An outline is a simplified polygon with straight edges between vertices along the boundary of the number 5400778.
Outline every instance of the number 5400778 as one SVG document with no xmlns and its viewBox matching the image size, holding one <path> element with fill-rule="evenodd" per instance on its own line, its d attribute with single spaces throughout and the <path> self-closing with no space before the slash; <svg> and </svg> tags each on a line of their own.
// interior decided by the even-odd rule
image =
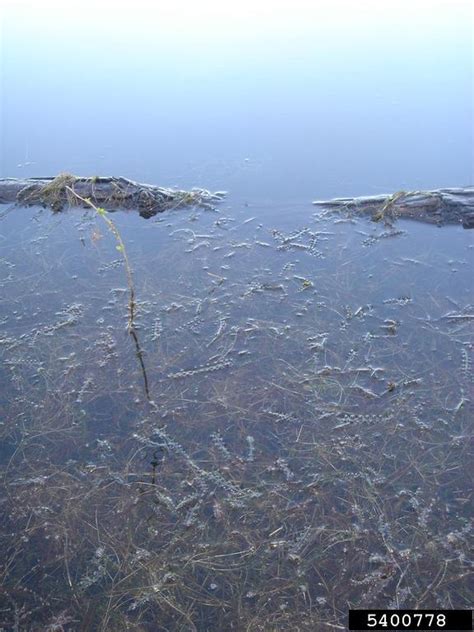
<svg viewBox="0 0 474 632">
<path fill-rule="evenodd" d="M 443 614 L 419 613 L 407 614 L 400 615 L 396 614 L 387 615 L 387 614 L 378 615 L 369 613 L 367 616 L 367 627 L 375 627 L 406 628 L 414 627 L 419 628 L 431 628 L 435 623 L 436 629 L 442 629 L 446 624 L 446 616 Z"/>
</svg>

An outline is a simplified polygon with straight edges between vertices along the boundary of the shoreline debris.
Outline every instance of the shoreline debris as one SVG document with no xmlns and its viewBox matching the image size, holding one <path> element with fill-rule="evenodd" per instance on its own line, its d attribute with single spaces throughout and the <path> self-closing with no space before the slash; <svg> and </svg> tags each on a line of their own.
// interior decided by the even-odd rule
<svg viewBox="0 0 474 632">
<path fill-rule="evenodd" d="M 450 224 L 460 224 L 467 229 L 474 228 L 474 186 L 468 186 L 461 188 L 448 188 L 429 191 L 414 191 L 410 192 L 400 191 L 391 195 L 387 194 L 350 198 L 338 198 L 327 201 L 314 201 L 313 204 L 329 212 L 337 212 L 349 215 L 370 215 L 372 220 L 376 222 L 383 221 L 390 225 L 398 218 L 415 220 L 440 226 Z"/>
<path fill-rule="evenodd" d="M 142 217 L 148 218 L 166 210 L 191 206 L 199 206 L 211 209 L 225 197 L 225 191 L 213 193 L 205 189 L 195 188 L 189 191 L 161 187 L 136 182 L 123 177 L 105 177 L 101 176 L 83 177 L 61 172 L 57 177 L 43 177 L 23 179 L 9 178 L 0 179 L 0 203 L 13 203 L 23 206 L 38 205 L 51 208 L 55 212 L 62 211 L 65 206 L 84 205 L 71 193 L 71 189 L 83 198 L 90 199 L 94 204 L 107 210 L 126 209 L 137 209 Z"/>
</svg>

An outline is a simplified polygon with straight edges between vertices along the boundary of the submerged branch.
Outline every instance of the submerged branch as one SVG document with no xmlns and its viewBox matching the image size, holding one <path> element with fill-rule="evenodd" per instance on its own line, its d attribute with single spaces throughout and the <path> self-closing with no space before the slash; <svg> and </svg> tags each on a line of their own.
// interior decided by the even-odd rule
<svg viewBox="0 0 474 632">
<path fill-rule="evenodd" d="M 54 211 L 60 211 L 66 206 L 86 205 L 77 197 L 71 194 L 70 188 L 73 187 L 75 192 L 83 199 L 89 199 L 96 205 L 110 210 L 119 209 L 138 209 L 141 216 L 148 218 L 166 210 L 194 205 L 208 208 L 212 208 L 225 197 L 225 192 L 212 193 L 204 189 L 180 190 L 139 183 L 122 177 L 81 177 L 64 173 L 54 177 L 43 177 L 23 179 L 9 178 L 0 179 L 0 203 L 14 203 L 25 206 L 38 205 L 49 207 Z"/>
</svg>

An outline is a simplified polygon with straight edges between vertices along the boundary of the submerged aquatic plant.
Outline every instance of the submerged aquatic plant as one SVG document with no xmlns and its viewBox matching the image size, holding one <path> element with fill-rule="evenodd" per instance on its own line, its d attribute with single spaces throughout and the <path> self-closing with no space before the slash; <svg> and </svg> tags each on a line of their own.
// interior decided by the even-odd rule
<svg viewBox="0 0 474 632">
<path fill-rule="evenodd" d="M 129 301 L 128 306 L 129 310 L 128 323 L 128 331 L 131 332 L 135 330 L 135 311 L 136 307 L 135 292 L 132 271 L 126 249 L 122 238 L 119 231 L 114 222 L 110 219 L 109 214 L 104 208 L 96 206 L 89 198 L 85 198 L 79 195 L 69 184 L 64 188 L 79 200 L 94 210 L 97 214 L 106 224 L 108 228 L 113 235 L 117 242 L 116 249 L 122 256 L 126 272 L 129 295 Z"/>
<path fill-rule="evenodd" d="M 128 308 L 128 318 L 127 329 L 133 340 L 144 383 L 145 394 L 148 401 L 152 401 L 150 394 L 148 377 L 143 357 L 143 353 L 138 336 L 135 324 L 136 306 L 136 297 L 132 271 L 125 245 L 123 240 L 117 227 L 110 217 L 108 212 L 102 207 L 96 206 L 89 198 L 85 198 L 80 195 L 70 186 L 66 185 L 66 190 L 76 198 L 94 210 L 97 214 L 106 224 L 109 230 L 113 235 L 117 243 L 116 248 L 123 260 L 125 268 L 129 293 Z"/>
<path fill-rule="evenodd" d="M 7 337 L 0 337 L 7 397 L 0 401 L 1 471 L 6 491 L 0 523 L 0 628 L 153 632 L 157 629 L 204 632 L 218 630 L 344 630 L 347 603 L 365 607 L 467 607 L 469 603 L 468 443 L 472 433 L 470 306 L 447 313 L 426 294 L 449 276 L 445 268 L 429 268 L 423 276 L 423 291 L 413 285 L 412 263 L 377 271 L 376 251 L 361 264 L 354 252 L 341 247 L 353 229 L 318 233 L 326 260 L 315 275 L 308 231 L 292 227 L 262 253 L 250 224 L 239 224 L 239 241 L 231 226 L 225 233 L 211 214 L 202 214 L 201 230 L 177 229 L 196 240 L 216 239 L 216 249 L 184 253 L 162 229 L 153 244 L 149 259 L 130 259 L 130 282 L 143 278 L 146 295 L 128 317 L 130 334 L 137 328 L 147 352 L 152 394 L 159 393 L 159 407 L 135 396 L 126 372 L 132 353 L 115 345 L 116 304 L 128 289 L 114 287 L 125 259 L 112 229 L 120 257 L 100 268 L 96 285 L 79 298 L 74 283 L 59 284 L 56 273 L 76 271 L 78 261 L 59 252 L 53 264 L 37 245 L 25 268 L 15 267 L 14 253 L 2 267 Z M 23 291 L 37 288 L 37 261 L 43 262 L 42 291 L 58 299 L 44 308 L 41 295 L 32 292 L 34 311 Z M 115 220 L 92 195 L 97 222 Z M 173 275 L 158 275 L 155 270 L 173 259 Z M 251 247 L 227 260 L 244 238 Z M 187 226 L 189 218 L 177 216 L 166 225 Z M 96 274 L 95 255 L 86 250 L 91 269 Z M 314 286 L 301 293 L 305 279 L 313 279 Z M 50 224 L 69 226 L 68 217 Z M 33 222 L 24 229 L 35 231 L 40 224 Z"/>
</svg>

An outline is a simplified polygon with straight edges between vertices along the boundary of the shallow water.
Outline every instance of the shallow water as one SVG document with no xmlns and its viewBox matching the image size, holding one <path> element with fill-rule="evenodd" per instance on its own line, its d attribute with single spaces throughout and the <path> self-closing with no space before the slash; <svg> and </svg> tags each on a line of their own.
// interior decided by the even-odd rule
<svg viewBox="0 0 474 632">
<path fill-rule="evenodd" d="M 155 54 L 164 41 L 143 38 L 129 58 L 120 53 L 120 31 L 106 31 L 107 48 L 81 87 L 51 72 L 46 83 L 38 81 L 37 121 L 56 126 L 67 103 L 83 114 L 96 113 L 90 124 L 80 119 L 57 135 L 54 150 L 45 141 L 45 128 L 23 120 L 13 105 L 26 102 L 27 84 L 12 79 L 29 75 L 15 40 L 34 35 L 33 17 L 11 10 L 8 37 L 5 80 L 8 90 L 3 176 L 44 175 L 61 171 L 117 173 L 158 184 L 232 189 L 216 210 L 180 209 L 145 220 L 133 211 L 110 214 L 127 248 L 136 296 L 136 340 L 127 333 L 129 289 L 122 255 L 101 217 L 77 208 L 54 214 L 41 208 L 0 207 L 0 463 L 2 483 L 0 626 L 7 630 L 345 630 L 348 608 L 469 608 L 470 474 L 473 409 L 473 244 L 472 231 L 399 221 L 392 227 L 357 218 L 322 213 L 310 204 L 312 198 L 466 184 L 469 176 L 467 113 L 463 113 L 466 63 L 448 66 L 466 45 L 460 30 L 457 47 L 447 47 L 463 15 L 438 10 L 421 35 L 400 20 L 407 48 L 381 49 L 391 73 L 379 69 L 379 93 L 373 92 L 374 48 L 389 30 L 388 13 L 360 49 L 347 21 L 340 18 L 355 78 L 340 74 L 341 57 L 329 55 L 314 71 L 309 95 L 303 81 L 332 41 L 320 23 L 316 36 L 297 20 L 299 39 L 285 38 L 283 49 L 270 53 L 280 31 L 259 27 L 247 34 L 247 52 L 237 59 L 229 43 L 219 63 L 214 55 L 222 41 L 211 28 L 201 62 L 215 59 L 206 76 L 192 54 L 205 35 L 196 33 L 170 67 Z M 68 49 L 71 24 L 64 15 L 49 23 L 50 34 L 33 65 Z M 116 110 L 88 103 L 83 86 L 98 86 L 103 68 L 113 61 L 118 65 L 105 82 L 119 102 Z M 131 101 L 118 68 L 143 60 L 137 83 L 140 106 Z M 166 74 L 167 97 L 156 120 L 149 114 L 159 105 L 160 89 L 148 81 L 153 59 Z M 104 125 L 128 104 L 137 117 L 131 128 Z M 442 50 L 446 67 L 420 52 L 428 45 Z M 432 99 L 437 83 L 450 82 L 442 106 Z M 28 166 L 23 162 L 20 130 L 28 140 Z M 58 86 L 68 86 L 62 100 L 49 103 Z M 393 110 L 402 111 L 407 128 L 393 123 Z M 150 36 L 143 16 L 131 26 Z M 406 147 L 417 129 L 422 137 L 411 152 Z M 415 77 L 430 68 L 436 84 Z M 100 24 L 88 20 L 90 40 Z M 176 53 L 179 47 L 171 36 L 166 44 Z M 252 54 L 267 51 L 255 67 Z M 193 107 L 179 99 L 196 95 Z M 409 51 L 421 53 L 408 65 Z M 326 102 L 317 100 L 322 85 Z"/>
<path fill-rule="evenodd" d="M 468 441 L 472 432 L 472 299 L 470 275 L 474 252 L 469 230 L 400 223 L 395 231 L 361 220 L 322 217 L 307 208 L 289 208 L 275 216 L 259 208 L 225 204 L 217 211 L 177 211 L 146 221 L 133 212 L 112 214 L 132 263 L 137 300 L 137 332 L 152 404 L 147 399 L 136 347 L 126 331 L 128 291 L 123 265 L 113 238 L 97 216 L 77 209 L 55 215 L 41 209 L 13 209 L 2 218 L 2 466 L 7 491 L 3 543 L 8 561 L 7 581 L 15 582 L 9 616 L 15 603 L 20 620 L 47 622 L 85 608 L 81 624 L 119 630 L 126 623 L 152 630 L 157 617 L 166 629 L 238 629 L 237 617 L 256 630 L 264 618 L 276 629 L 298 623 L 344 625 L 346 606 L 467 607 L 468 494 Z"/>
</svg>

